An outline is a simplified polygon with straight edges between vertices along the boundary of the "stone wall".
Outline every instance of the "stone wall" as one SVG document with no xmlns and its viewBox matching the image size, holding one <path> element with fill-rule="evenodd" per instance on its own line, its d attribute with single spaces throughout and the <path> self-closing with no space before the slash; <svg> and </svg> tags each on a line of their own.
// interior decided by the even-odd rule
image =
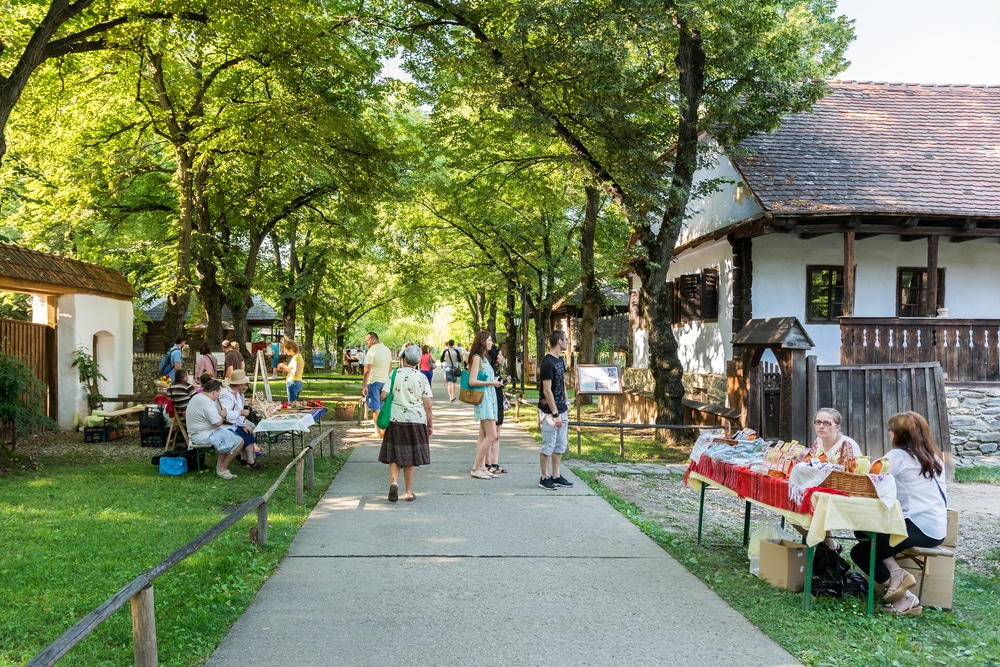
<svg viewBox="0 0 1000 667">
<path fill-rule="evenodd" d="M 949 416 L 950 437 L 956 466 L 980 464 L 1000 464 L 996 454 L 1000 446 L 1000 388 L 995 385 L 984 386 L 946 386 L 947 404 Z"/>
</svg>

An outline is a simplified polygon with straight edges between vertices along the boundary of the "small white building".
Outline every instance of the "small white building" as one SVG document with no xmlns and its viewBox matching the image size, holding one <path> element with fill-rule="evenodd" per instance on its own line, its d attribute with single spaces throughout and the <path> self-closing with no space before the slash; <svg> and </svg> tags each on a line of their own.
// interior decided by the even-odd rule
<svg viewBox="0 0 1000 667">
<path fill-rule="evenodd" d="M 87 401 L 76 368 L 72 366 L 74 352 L 81 347 L 93 356 L 106 380 L 98 382 L 102 396 L 131 395 L 133 388 L 132 350 L 133 300 L 139 296 L 119 271 L 85 262 L 0 243 L 0 290 L 32 294 L 33 312 L 32 323 L 0 320 L 0 336 L 8 340 L 8 349 L 34 369 L 37 376 L 48 386 L 49 414 L 63 430 L 76 428 L 87 411 Z"/>
</svg>

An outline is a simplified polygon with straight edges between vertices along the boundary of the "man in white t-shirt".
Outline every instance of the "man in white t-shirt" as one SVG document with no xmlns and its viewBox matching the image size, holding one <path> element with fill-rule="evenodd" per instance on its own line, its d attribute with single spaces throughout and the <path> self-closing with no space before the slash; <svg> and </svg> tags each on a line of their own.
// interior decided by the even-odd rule
<svg viewBox="0 0 1000 667">
<path fill-rule="evenodd" d="M 216 470 L 218 477 L 227 480 L 235 479 L 236 475 L 230 472 L 228 468 L 232 460 L 237 456 L 244 446 L 244 440 L 227 426 L 226 421 L 227 411 L 218 404 L 222 386 L 218 380 L 212 379 L 205 383 L 201 392 L 192 397 L 188 404 L 186 417 L 188 433 L 193 445 L 210 445 L 217 451 Z"/>
<path fill-rule="evenodd" d="M 380 342 L 378 334 L 374 332 L 368 332 L 366 339 L 368 350 L 365 356 L 364 375 L 362 393 L 365 397 L 367 406 L 373 413 L 373 421 L 377 424 L 378 413 L 381 408 L 381 395 L 382 387 L 389 382 L 389 375 L 393 360 L 392 352 L 388 347 Z M 378 437 L 382 438 L 383 432 L 375 426 Z"/>
</svg>

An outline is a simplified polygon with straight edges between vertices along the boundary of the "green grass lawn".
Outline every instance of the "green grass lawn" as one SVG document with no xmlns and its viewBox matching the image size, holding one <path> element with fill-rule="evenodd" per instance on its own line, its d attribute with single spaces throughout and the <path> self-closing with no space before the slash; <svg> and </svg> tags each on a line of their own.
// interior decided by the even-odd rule
<svg viewBox="0 0 1000 667">
<path fill-rule="evenodd" d="M 38 460 L 38 470 L 13 472 L 0 479 L 0 542 L 5 550 L 0 565 L 0 666 L 21 665 L 131 580 L 222 519 L 230 509 L 266 491 L 291 457 L 287 452 L 267 472 L 237 471 L 238 479 L 228 482 L 217 479 L 211 471 L 175 477 L 160 476 L 148 459 L 110 462 L 77 454 Z M 294 474 L 290 473 L 269 504 L 269 545 L 259 548 L 250 543 L 249 530 L 257 524 L 255 512 L 153 582 L 160 665 L 202 664 L 276 568 L 296 532 L 349 455 L 346 451 L 335 457 L 315 457 L 316 488 L 301 508 L 294 504 Z M 132 665 L 131 619 L 128 603 L 60 661 L 59 665 Z"/>
<path fill-rule="evenodd" d="M 955 470 L 955 481 L 960 482 L 972 482 L 987 483 L 996 485 L 1000 485 L 1000 467 L 986 466 L 970 466 L 968 467 L 957 467 Z"/>
<path fill-rule="evenodd" d="M 748 573 L 746 552 L 740 532 L 734 530 L 724 537 L 725 546 L 698 546 L 694 527 L 683 532 L 670 532 L 644 515 L 643 510 L 601 485 L 591 473 L 575 471 L 584 481 L 739 612 L 806 665 L 845 667 L 921 667 L 929 665 L 994 665 L 1000 652 L 1000 626 L 996 613 L 1000 589 L 1000 578 L 981 576 L 960 568 L 956 574 L 955 608 L 952 612 L 927 609 L 919 618 L 894 618 L 880 612 L 868 617 L 865 598 L 815 598 L 809 612 L 803 610 L 801 593 L 793 593 L 776 588 Z"/>
</svg>

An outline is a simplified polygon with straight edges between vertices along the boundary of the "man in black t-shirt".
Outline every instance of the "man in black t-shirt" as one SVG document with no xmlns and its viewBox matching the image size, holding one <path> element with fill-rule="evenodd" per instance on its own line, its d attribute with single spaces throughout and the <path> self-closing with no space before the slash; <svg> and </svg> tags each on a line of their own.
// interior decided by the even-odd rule
<svg viewBox="0 0 1000 667">
<path fill-rule="evenodd" d="M 540 415 L 542 440 L 540 458 L 541 475 L 539 486 L 553 491 L 560 487 L 572 487 L 573 483 L 565 479 L 560 472 L 561 459 L 568 447 L 568 402 L 565 382 L 566 366 L 562 356 L 567 346 L 566 333 L 560 330 L 554 330 L 550 333 L 548 353 L 542 361 L 540 369 L 541 389 L 538 406 Z"/>
</svg>

